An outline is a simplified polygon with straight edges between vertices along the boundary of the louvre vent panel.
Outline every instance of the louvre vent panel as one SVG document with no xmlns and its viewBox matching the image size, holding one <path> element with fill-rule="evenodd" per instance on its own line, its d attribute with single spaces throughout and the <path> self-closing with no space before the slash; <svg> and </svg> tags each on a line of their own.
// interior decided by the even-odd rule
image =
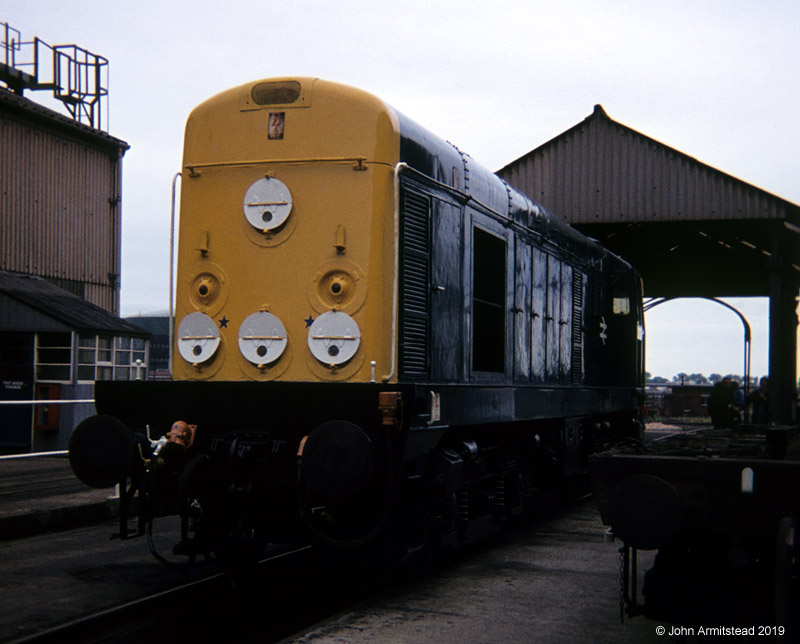
<svg viewBox="0 0 800 644">
<path fill-rule="evenodd" d="M 429 307 L 427 282 L 428 274 L 428 265 L 427 258 L 410 255 L 406 255 L 404 270 L 407 286 L 403 303 L 406 311 L 422 314 L 427 316 Z"/>
<path fill-rule="evenodd" d="M 402 364 L 403 372 L 407 374 L 426 374 L 428 370 L 428 352 L 427 348 L 428 334 L 428 327 L 427 320 L 416 318 L 406 318 L 404 326 L 404 333 L 403 360 Z"/>
<path fill-rule="evenodd" d="M 418 212 L 411 213 L 407 212 L 404 229 L 405 241 L 413 247 L 421 251 L 427 248 L 429 243 L 427 225 L 427 212 L 417 213 Z"/>
<path fill-rule="evenodd" d="M 581 383 L 584 377 L 583 368 L 583 311 L 584 289 L 584 275 L 578 270 L 573 271 L 572 306 L 572 346 L 571 383 L 576 384 Z"/>
<path fill-rule="evenodd" d="M 414 193 L 407 190 L 403 194 L 402 202 L 401 239 L 401 300 L 403 304 L 400 333 L 401 369 L 403 375 L 425 375 L 429 372 L 430 270 L 431 257 L 430 228 L 431 201 L 427 196 Z"/>
</svg>

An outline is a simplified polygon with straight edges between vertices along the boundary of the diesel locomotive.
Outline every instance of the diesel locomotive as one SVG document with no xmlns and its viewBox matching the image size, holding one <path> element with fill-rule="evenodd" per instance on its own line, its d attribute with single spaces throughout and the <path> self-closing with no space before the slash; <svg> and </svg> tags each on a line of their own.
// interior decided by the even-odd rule
<svg viewBox="0 0 800 644">
<path fill-rule="evenodd" d="M 314 542 L 341 549 L 381 544 L 412 552 L 431 542 L 461 544 L 500 525 L 529 506 L 536 494 L 585 471 L 588 455 L 638 431 L 644 340 L 641 280 L 631 266 L 489 172 L 455 146 L 435 136 L 377 98 L 359 90 L 314 78 L 281 78 L 253 82 L 224 92 L 197 106 L 187 121 L 182 172 L 172 368 L 173 381 L 96 382 L 96 415 L 74 430 L 69 455 L 77 477 L 96 487 L 124 484 L 123 510 L 137 494 L 140 526 L 169 513 L 183 517 L 179 552 L 256 553 L 266 542 Z"/>
</svg>

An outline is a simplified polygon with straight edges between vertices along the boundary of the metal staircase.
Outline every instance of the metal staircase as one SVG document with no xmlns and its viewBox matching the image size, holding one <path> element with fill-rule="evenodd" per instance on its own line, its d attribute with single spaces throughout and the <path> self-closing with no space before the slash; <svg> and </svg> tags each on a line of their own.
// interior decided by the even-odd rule
<svg viewBox="0 0 800 644">
<path fill-rule="evenodd" d="M 36 37 L 29 41 L 23 41 L 20 32 L 4 22 L 0 22 L 0 80 L 12 91 L 22 97 L 25 90 L 51 90 L 54 98 L 64 105 L 74 120 L 94 128 L 107 130 L 108 96 L 108 60 L 73 44 L 51 46 Z"/>
</svg>

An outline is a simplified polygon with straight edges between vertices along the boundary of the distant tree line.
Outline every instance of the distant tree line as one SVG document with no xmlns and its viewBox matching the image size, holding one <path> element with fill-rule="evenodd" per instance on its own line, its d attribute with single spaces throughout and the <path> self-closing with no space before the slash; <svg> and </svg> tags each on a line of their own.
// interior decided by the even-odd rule
<svg viewBox="0 0 800 644">
<path fill-rule="evenodd" d="M 661 376 L 652 376 L 649 372 L 646 372 L 645 375 L 647 384 L 672 384 L 687 385 L 691 384 L 700 385 L 713 385 L 718 383 L 725 378 L 729 378 L 736 382 L 743 384 L 745 379 L 737 374 L 730 374 L 724 375 L 717 373 L 713 373 L 708 377 L 703 374 L 698 373 L 688 374 L 683 372 L 674 376 L 671 380 Z M 751 376 L 750 381 L 751 386 L 757 387 L 759 382 L 760 376 Z"/>
</svg>

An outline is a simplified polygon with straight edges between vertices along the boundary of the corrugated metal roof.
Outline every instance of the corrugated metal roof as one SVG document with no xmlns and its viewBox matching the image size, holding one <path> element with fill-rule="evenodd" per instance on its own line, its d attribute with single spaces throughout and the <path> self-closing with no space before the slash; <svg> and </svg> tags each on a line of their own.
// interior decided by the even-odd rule
<svg viewBox="0 0 800 644">
<path fill-rule="evenodd" d="M 0 293 L 44 316 L 62 323 L 69 328 L 80 331 L 111 333 L 140 337 L 147 337 L 151 334 L 144 329 L 111 314 L 105 310 L 50 283 L 40 277 L 0 271 Z M 6 320 L 1 330 L 20 330 L 37 331 L 30 328 L 21 329 L 13 325 L 13 321 Z"/>
<path fill-rule="evenodd" d="M 783 267 L 783 279 L 797 281 L 800 270 L 800 207 L 741 180 L 702 163 L 696 159 L 612 120 L 599 104 L 586 119 L 498 171 L 497 175 L 633 264 L 642 275 L 647 296 L 768 296 L 775 267 Z"/>
<path fill-rule="evenodd" d="M 504 167 L 496 174 L 573 224 L 592 223 L 760 219 L 780 219 L 800 225 L 800 207 L 743 181 L 700 162 L 696 159 L 611 119 L 598 104 L 592 114 L 580 123 Z"/>
<path fill-rule="evenodd" d="M 126 142 L 97 129 L 88 126 L 24 97 L 20 96 L 5 88 L 0 88 L 0 109 L 24 113 L 27 118 L 33 118 L 48 122 L 51 125 L 81 138 L 90 138 L 95 145 L 104 144 L 113 148 L 122 156 L 130 147 Z"/>
</svg>

